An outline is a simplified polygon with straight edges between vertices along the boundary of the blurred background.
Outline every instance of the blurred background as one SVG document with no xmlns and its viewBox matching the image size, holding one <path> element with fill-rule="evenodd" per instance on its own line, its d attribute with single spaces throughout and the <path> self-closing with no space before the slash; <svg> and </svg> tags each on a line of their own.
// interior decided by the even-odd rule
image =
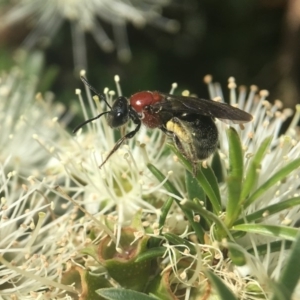
<svg viewBox="0 0 300 300">
<path fill-rule="evenodd" d="M 79 70 L 83 68 L 87 69 L 89 82 L 101 91 L 107 86 L 114 89 L 113 75 L 120 75 L 123 94 L 127 96 L 141 90 L 154 90 L 168 92 L 172 83 L 177 82 L 182 90 L 187 89 L 203 98 L 208 98 L 207 88 L 203 82 L 203 77 L 210 73 L 225 89 L 229 76 L 234 76 L 239 86 L 255 84 L 270 91 L 270 101 L 280 98 L 289 108 L 299 102 L 299 77 L 300 73 L 299 60 L 299 47 L 300 0 L 226 0 L 155 0 L 123 1 L 117 0 L 65 1 L 61 4 L 54 0 L 18 0 L 12 1 L 0 0 L 0 69 L 9 70 L 14 63 L 14 52 L 21 47 L 31 50 L 40 48 L 45 54 L 45 76 L 50 84 L 40 85 L 40 90 L 50 89 L 56 94 L 56 99 L 67 104 L 74 100 L 74 88 L 84 88 L 79 79 Z"/>
</svg>

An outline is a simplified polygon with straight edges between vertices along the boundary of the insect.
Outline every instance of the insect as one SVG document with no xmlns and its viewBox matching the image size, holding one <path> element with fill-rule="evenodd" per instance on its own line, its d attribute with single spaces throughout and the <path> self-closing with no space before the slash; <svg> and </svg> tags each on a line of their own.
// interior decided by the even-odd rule
<svg viewBox="0 0 300 300">
<path fill-rule="evenodd" d="M 99 118 L 104 115 L 107 115 L 107 123 L 112 128 L 117 128 L 125 124 L 130 120 L 136 125 L 135 129 L 126 134 L 117 141 L 113 148 L 99 167 L 100 168 L 104 165 L 114 152 L 127 140 L 133 138 L 140 128 L 142 124 L 150 128 L 158 128 L 171 138 L 178 149 L 193 165 L 193 172 L 196 176 L 198 161 L 207 159 L 216 149 L 218 144 L 218 131 L 213 119 L 217 118 L 223 121 L 229 120 L 233 122 L 242 124 L 251 121 L 253 116 L 244 111 L 227 104 L 194 97 L 177 96 L 159 92 L 144 91 L 136 93 L 128 99 L 123 96 L 118 97 L 111 106 L 106 100 L 105 95 L 100 93 L 88 82 L 86 78 L 81 77 L 82 82 L 89 87 L 100 99 L 104 101 L 110 110 L 103 112 L 96 116 L 83 122 L 73 130 L 74 133 L 84 125 Z"/>
</svg>

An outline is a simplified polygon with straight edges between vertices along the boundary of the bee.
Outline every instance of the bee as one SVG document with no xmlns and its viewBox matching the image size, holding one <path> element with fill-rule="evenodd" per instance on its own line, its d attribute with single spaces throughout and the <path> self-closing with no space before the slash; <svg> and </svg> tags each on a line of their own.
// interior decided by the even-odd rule
<svg viewBox="0 0 300 300">
<path fill-rule="evenodd" d="M 172 139 L 175 145 L 182 155 L 190 161 L 193 167 L 193 173 L 196 174 L 198 162 L 206 159 L 213 154 L 218 145 L 218 131 L 214 121 L 216 117 L 222 121 L 230 121 L 241 124 L 249 122 L 253 119 L 252 115 L 242 110 L 227 104 L 200 98 L 188 96 L 180 96 L 163 93 L 156 91 L 143 91 L 133 94 L 128 100 L 125 96 L 120 96 L 113 102 L 112 107 L 106 100 L 105 95 L 98 92 L 85 78 L 81 76 L 83 83 L 89 87 L 99 98 L 105 102 L 109 110 L 101 113 L 95 117 L 87 120 L 77 126 L 73 131 L 74 133 L 86 124 L 99 118 L 104 115 L 107 115 L 107 123 L 112 128 L 117 128 L 122 126 L 131 120 L 136 125 L 135 129 L 126 134 L 118 140 L 105 159 L 99 167 L 100 169 L 126 140 L 133 138 L 140 129 L 142 124 L 152 129 L 157 128 L 163 131 L 166 135 Z"/>
</svg>

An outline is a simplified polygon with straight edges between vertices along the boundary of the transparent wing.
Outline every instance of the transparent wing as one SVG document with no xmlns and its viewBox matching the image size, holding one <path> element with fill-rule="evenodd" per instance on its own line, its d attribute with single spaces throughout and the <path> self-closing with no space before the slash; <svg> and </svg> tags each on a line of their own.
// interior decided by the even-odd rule
<svg viewBox="0 0 300 300">
<path fill-rule="evenodd" d="M 231 121 L 235 123 L 244 123 L 249 122 L 253 119 L 252 115 L 242 110 L 229 105 L 228 104 L 200 98 L 192 97 L 179 96 L 162 93 L 160 93 L 164 98 L 164 100 L 159 102 L 154 105 L 162 112 L 171 110 L 175 113 L 184 113 L 197 114 L 205 116 L 209 116 L 213 118 L 217 118 L 224 122 Z"/>
</svg>

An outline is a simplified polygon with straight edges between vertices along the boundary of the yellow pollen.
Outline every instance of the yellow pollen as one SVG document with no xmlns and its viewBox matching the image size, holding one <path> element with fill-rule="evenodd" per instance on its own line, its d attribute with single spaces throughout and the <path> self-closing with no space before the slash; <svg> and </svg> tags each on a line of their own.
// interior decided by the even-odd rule
<svg viewBox="0 0 300 300">
<path fill-rule="evenodd" d="M 190 137 L 185 132 L 182 127 L 178 124 L 172 121 L 168 121 L 166 125 L 168 131 L 174 132 L 181 140 L 187 143 L 190 143 L 191 141 Z"/>
</svg>

